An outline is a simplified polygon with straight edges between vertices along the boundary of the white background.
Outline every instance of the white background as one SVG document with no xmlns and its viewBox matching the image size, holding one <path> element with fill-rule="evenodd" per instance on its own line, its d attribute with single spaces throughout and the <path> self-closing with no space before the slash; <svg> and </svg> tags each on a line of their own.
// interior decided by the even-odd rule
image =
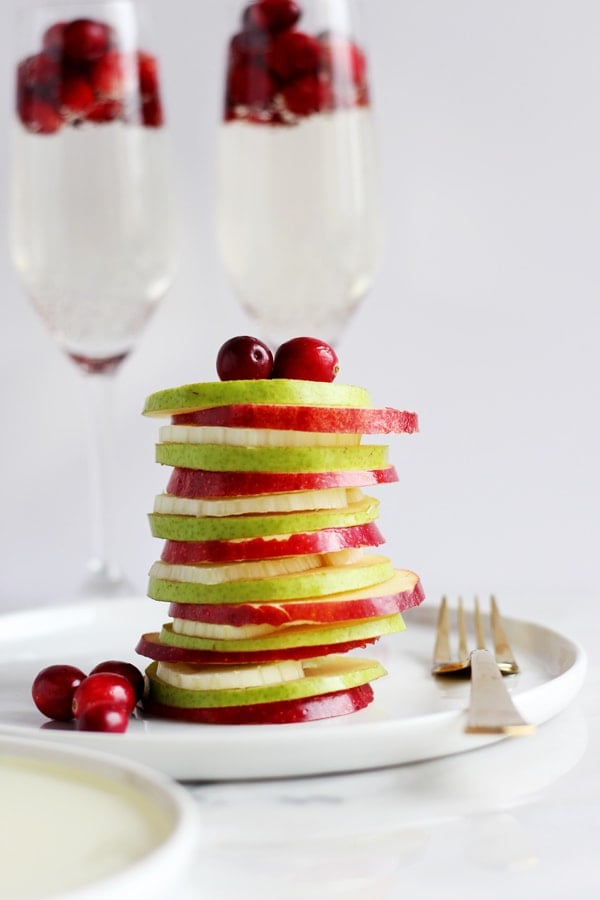
<svg viewBox="0 0 600 900">
<path fill-rule="evenodd" d="M 594 0 L 368 0 L 368 34 L 387 216 L 387 250 L 374 289 L 340 342 L 341 380 L 369 387 L 375 403 L 418 410 L 421 435 L 392 439 L 392 455 L 402 481 L 381 490 L 382 525 L 395 564 L 417 570 L 432 602 L 443 589 L 452 595 L 497 592 L 506 613 L 527 615 L 528 597 L 547 595 L 555 610 L 590 600 L 598 591 L 599 410 L 600 82 L 600 5 Z M 219 266 L 213 235 L 213 146 L 220 108 L 224 36 L 231 26 L 229 4 L 220 0 L 147 0 L 162 64 L 184 225 L 180 277 L 120 375 L 116 403 L 120 519 L 116 526 L 123 561 L 138 590 L 144 592 L 146 571 L 160 550 L 144 518 L 168 474 L 153 463 L 157 424 L 139 416 L 144 397 L 154 389 L 213 378 L 215 353 L 227 336 L 254 330 L 233 298 Z M 57 350 L 28 304 L 12 270 L 6 243 L 7 150 L 12 107 L 12 16 L 17 0 L 3 0 L 0 33 L 2 139 L 0 143 L 0 302 L 1 526 L 0 605 L 5 609 L 52 603 L 77 587 L 88 548 L 85 424 L 78 372 Z"/>
</svg>

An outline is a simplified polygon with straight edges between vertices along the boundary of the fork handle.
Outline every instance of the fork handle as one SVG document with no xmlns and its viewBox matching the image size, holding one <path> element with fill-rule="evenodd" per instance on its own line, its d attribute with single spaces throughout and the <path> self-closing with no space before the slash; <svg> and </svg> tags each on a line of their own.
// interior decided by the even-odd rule
<svg viewBox="0 0 600 900">
<path fill-rule="evenodd" d="M 529 735 L 535 731 L 535 726 L 525 722 L 517 710 L 507 689 L 494 658 L 488 650 L 478 649 L 471 652 L 471 688 L 466 733 L 491 734 L 503 734 L 511 736 Z"/>
</svg>

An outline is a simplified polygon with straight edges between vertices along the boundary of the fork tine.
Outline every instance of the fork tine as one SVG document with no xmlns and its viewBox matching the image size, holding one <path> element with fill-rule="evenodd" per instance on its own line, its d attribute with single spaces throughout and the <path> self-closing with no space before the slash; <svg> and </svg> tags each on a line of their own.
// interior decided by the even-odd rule
<svg viewBox="0 0 600 900">
<path fill-rule="evenodd" d="M 467 659 L 469 656 L 465 618 L 462 599 L 459 596 L 458 603 L 458 621 L 459 643 L 459 659 Z"/>
<path fill-rule="evenodd" d="M 485 649 L 486 647 L 485 637 L 479 602 L 478 598 L 474 597 L 474 615 L 476 638 L 476 645 L 478 649 Z"/>
<path fill-rule="evenodd" d="M 496 599 L 492 594 L 490 601 L 491 607 L 491 621 L 494 644 L 497 663 L 502 672 L 508 674 L 515 674 L 519 672 L 519 667 L 515 659 L 510 646 L 499 611 Z"/>
<path fill-rule="evenodd" d="M 449 619 L 447 601 L 447 597 L 443 595 L 438 615 L 436 638 L 434 649 L 433 661 L 435 665 L 450 662 L 451 656 L 449 638 Z"/>
</svg>

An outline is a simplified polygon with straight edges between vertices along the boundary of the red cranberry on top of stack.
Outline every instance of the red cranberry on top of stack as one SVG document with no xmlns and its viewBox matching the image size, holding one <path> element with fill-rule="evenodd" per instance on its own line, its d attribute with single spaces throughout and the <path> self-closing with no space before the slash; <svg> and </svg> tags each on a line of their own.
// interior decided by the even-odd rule
<svg viewBox="0 0 600 900">
<path fill-rule="evenodd" d="M 253 0 L 242 12 L 240 29 L 229 41 L 224 121 L 243 119 L 257 124 L 290 125 L 315 113 L 369 105 L 366 59 L 363 50 L 349 37 L 326 30 L 313 35 L 302 27 L 303 10 L 295 0 Z"/>
<path fill-rule="evenodd" d="M 80 18 L 65 22 L 55 22 L 44 31 L 38 52 L 24 58 L 17 64 L 16 81 L 16 109 L 19 120 L 28 131 L 39 134 L 54 134 L 66 126 L 79 126 L 85 123 L 102 124 L 116 121 L 137 122 L 149 127 L 160 127 L 163 123 L 156 58 L 143 50 L 131 51 L 122 49 L 119 33 L 110 24 L 94 19 Z"/>
</svg>

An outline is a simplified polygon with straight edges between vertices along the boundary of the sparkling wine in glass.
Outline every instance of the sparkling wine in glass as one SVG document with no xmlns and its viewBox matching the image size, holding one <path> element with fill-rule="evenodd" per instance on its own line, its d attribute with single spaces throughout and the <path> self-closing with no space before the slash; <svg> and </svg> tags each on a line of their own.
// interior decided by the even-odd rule
<svg viewBox="0 0 600 900">
<path fill-rule="evenodd" d="M 172 283 L 176 267 L 176 233 L 168 139 L 164 123 L 157 58 L 146 42 L 135 3 L 130 0 L 53 1 L 29 6 L 21 15 L 18 28 L 11 180 L 10 235 L 12 258 L 21 283 L 52 337 L 77 367 L 89 392 L 85 402 L 92 419 L 93 550 L 82 592 L 100 595 L 122 593 L 130 589 L 113 554 L 112 487 L 110 460 L 114 447 L 110 425 L 113 381 L 123 361 L 134 348 L 152 314 Z"/>
<path fill-rule="evenodd" d="M 380 259 L 382 230 L 375 131 L 369 89 L 367 56 L 361 39 L 358 4 L 352 0 L 258 0 L 238 7 L 227 52 L 224 116 L 218 134 L 217 231 L 222 262 L 237 297 L 267 337 L 276 342 L 297 334 L 312 334 L 335 343 L 370 287 Z"/>
</svg>

